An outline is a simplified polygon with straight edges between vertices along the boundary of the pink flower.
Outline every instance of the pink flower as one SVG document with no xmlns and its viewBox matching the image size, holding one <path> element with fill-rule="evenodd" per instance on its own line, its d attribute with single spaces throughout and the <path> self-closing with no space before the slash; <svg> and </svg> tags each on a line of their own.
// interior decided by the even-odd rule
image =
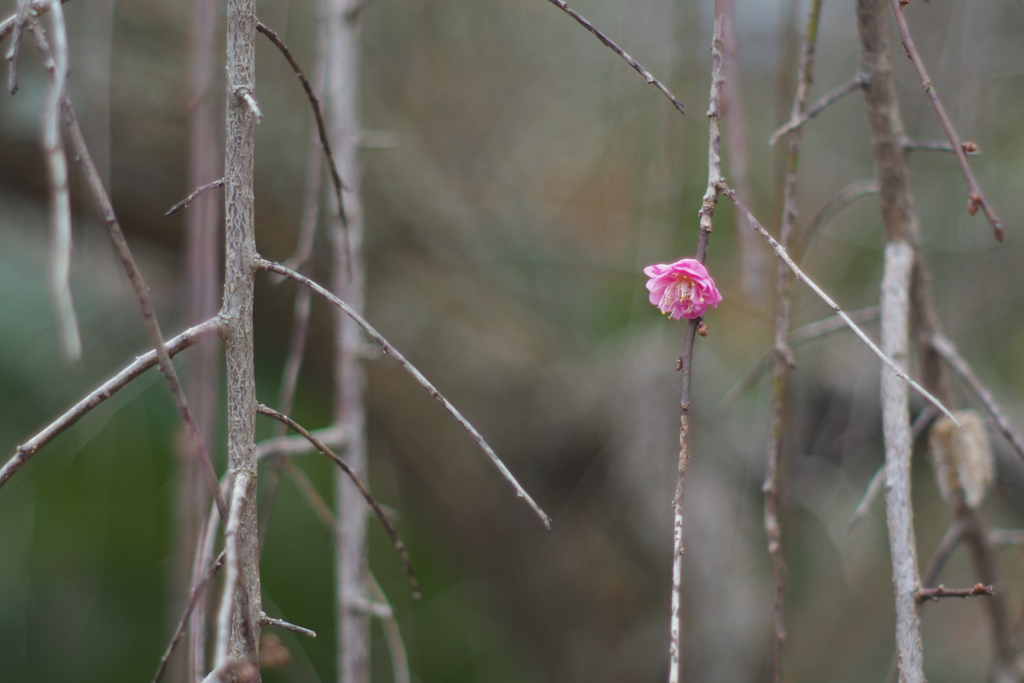
<svg viewBox="0 0 1024 683">
<path fill-rule="evenodd" d="M 704 265 L 692 258 L 685 258 L 670 264 L 657 264 L 646 267 L 643 272 L 651 279 L 645 284 L 650 293 L 649 300 L 665 314 L 676 320 L 681 318 L 694 319 L 703 315 L 709 306 L 716 306 L 723 300 Z"/>
</svg>

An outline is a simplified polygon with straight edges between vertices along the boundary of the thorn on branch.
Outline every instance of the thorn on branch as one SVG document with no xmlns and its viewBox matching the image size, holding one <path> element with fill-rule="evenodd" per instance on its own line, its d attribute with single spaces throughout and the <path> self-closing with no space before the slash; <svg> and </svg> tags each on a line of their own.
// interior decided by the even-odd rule
<svg viewBox="0 0 1024 683">
<path fill-rule="evenodd" d="M 184 199 L 173 206 L 165 214 L 165 216 L 170 216 L 182 209 L 187 208 L 199 195 L 205 191 L 215 188 L 223 187 L 225 182 L 225 178 L 221 178 L 198 188 Z"/>
<path fill-rule="evenodd" d="M 293 624 L 284 620 L 270 617 L 264 611 L 261 615 L 261 621 L 262 625 L 269 625 L 285 629 L 312 638 L 316 638 L 317 634 L 313 630 Z"/>
</svg>

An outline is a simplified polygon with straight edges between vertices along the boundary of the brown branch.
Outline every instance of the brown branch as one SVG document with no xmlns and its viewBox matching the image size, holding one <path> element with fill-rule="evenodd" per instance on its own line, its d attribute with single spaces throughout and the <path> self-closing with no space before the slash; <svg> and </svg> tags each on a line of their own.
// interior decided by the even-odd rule
<svg viewBox="0 0 1024 683">
<path fill-rule="evenodd" d="M 955 417 L 941 402 L 912 379 L 885 354 L 878 347 L 842 309 L 801 270 L 788 254 L 757 220 L 731 188 L 723 184 L 721 192 L 733 202 L 739 210 L 747 215 L 753 227 L 765 238 L 796 276 L 815 292 L 847 325 L 898 377 L 906 382 L 957 424 L 959 424 Z"/>
<path fill-rule="evenodd" d="M 224 564 L 226 553 L 223 551 L 216 559 L 200 582 L 193 589 L 189 602 L 172 639 L 162 657 L 152 683 L 159 683 L 165 672 L 170 658 L 178 644 L 184 635 L 189 618 L 208 584 Z"/>
<path fill-rule="evenodd" d="M 991 226 L 998 241 L 1002 241 L 1004 236 L 1001 221 L 988 204 L 976 179 L 969 165 L 963 142 L 960 139 L 939 98 L 921 57 L 913 41 L 904 14 L 901 0 L 890 0 L 906 54 L 912 61 L 925 91 L 936 113 L 957 158 L 969 190 L 968 213 L 973 216 L 980 207 Z"/>
<path fill-rule="evenodd" d="M 826 224 L 833 216 L 859 198 L 878 192 L 878 182 L 870 179 L 869 181 L 858 181 L 849 185 L 828 199 L 815 213 L 799 236 L 792 250 L 796 262 L 802 262 L 810 242 L 822 226 Z"/>
<path fill-rule="evenodd" d="M 788 121 L 773 132 L 769 139 L 769 144 L 773 145 L 785 134 L 798 129 L 828 106 L 850 92 L 867 84 L 867 75 L 859 72 L 849 80 L 825 94 L 800 113 L 794 113 Z"/>
<path fill-rule="evenodd" d="M 947 589 L 941 585 L 935 588 L 922 588 L 915 595 L 915 599 L 918 604 L 924 603 L 929 600 L 937 601 L 941 598 L 952 597 L 965 598 L 983 595 L 990 596 L 995 595 L 996 590 L 994 586 L 977 583 L 973 588 L 961 589 Z"/>
<path fill-rule="evenodd" d="M 307 430 L 289 417 L 273 409 L 261 404 L 258 408 L 259 413 L 277 420 L 283 423 L 306 438 L 316 449 L 329 458 L 352 480 L 384 526 L 401 558 L 412 588 L 414 598 L 418 599 L 421 595 L 412 565 L 404 546 L 397 532 L 388 519 L 386 514 L 356 473 L 348 464 Z"/>
<path fill-rule="evenodd" d="M 1005 416 L 991 393 L 974 373 L 953 342 L 942 333 L 933 334 L 930 340 L 931 345 L 958 375 L 962 378 L 975 394 L 993 419 L 999 430 L 1021 458 L 1024 459 L 1024 439 L 1013 427 Z"/>
<path fill-rule="evenodd" d="M 954 152 L 952 145 L 947 141 L 943 140 L 938 140 L 912 139 L 906 138 L 902 140 L 902 146 L 905 150 L 910 151 L 918 150 L 926 151 Z M 962 143 L 963 150 L 967 156 L 975 156 L 981 154 L 976 143 L 968 141 Z"/>
<path fill-rule="evenodd" d="M 206 191 L 211 189 L 223 187 L 225 183 L 224 177 L 198 188 L 184 199 L 177 203 L 166 212 L 164 216 L 170 216 L 182 209 L 187 207 L 201 194 Z"/>
<path fill-rule="evenodd" d="M 659 89 L 681 114 L 685 115 L 683 105 L 666 87 L 602 32 L 574 10 L 569 7 L 563 0 L 548 0 L 553 4 L 569 15 L 601 41 L 605 45 L 622 58 L 650 84 Z"/>
<path fill-rule="evenodd" d="M 765 479 L 762 489 L 764 496 L 764 524 L 767 541 L 767 550 L 772 566 L 773 600 L 773 682 L 782 682 L 782 647 L 786 637 L 784 615 L 784 601 L 786 565 L 782 553 L 782 534 L 778 516 L 779 474 L 782 460 L 786 379 L 788 369 L 795 366 L 788 343 L 790 274 L 784 262 L 778 261 L 776 275 L 776 311 L 772 392 L 770 402 L 771 421 Z M 811 5 L 802 47 L 797 77 L 797 87 L 792 106 L 791 118 L 797 119 L 804 114 L 813 78 L 814 61 L 821 10 L 821 0 L 815 0 Z M 802 129 L 795 127 L 790 131 L 779 238 L 779 243 L 784 249 L 788 244 L 797 216 L 797 173 L 802 137 Z"/>
<path fill-rule="evenodd" d="M 689 459 L 690 407 L 690 389 L 693 348 L 696 334 L 701 318 L 689 320 L 685 333 L 682 351 L 677 368 L 681 371 L 679 452 L 677 480 L 673 502 L 673 531 L 674 541 L 670 614 L 669 683 L 679 683 L 681 675 L 682 635 L 682 585 L 684 517 L 684 496 L 686 472 Z M 722 50 L 723 22 L 720 4 L 715 4 L 715 24 L 712 46 L 709 105 L 707 115 L 709 124 L 708 183 L 699 214 L 699 232 L 695 258 L 703 264 L 706 259 L 709 237 L 713 229 L 713 218 L 719 197 L 722 182 L 721 161 L 720 104 L 724 82 Z"/>
<path fill-rule="evenodd" d="M 517 481 L 476 429 L 462 415 L 402 354 L 364 319 L 354 311 L 343 301 L 310 279 L 276 263 L 260 259 L 257 263 L 258 269 L 279 274 L 295 281 L 323 297 L 351 318 L 372 337 L 385 353 L 391 356 L 425 388 L 463 428 L 484 451 L 510 484 L 515 488 L 517 495 L 527 503 L 549 529 L 551 520 L 526 492 Z"/>
<path fill-rule="evenodd" d="M 133 363 L 86 396 L 59 418 L 16 449 L 15 454 L 0 469 L 0 488 L 37 452 L 61 433 L 73 425 L 93 409 L 111 397 L 148 369 L 158 364 L 156 353 L 151 351 L 135 359 Z M 218 319 L 211 319 L 184 332 L 168 341 L 166 346 L 168 353 L 172 356 L 202 340 L 217 336 L 220 330 Z"/>
<path fill-rule="evenodd" d="M 351 258 L 350 251 L 351 247 L 348 232 L 348 221 L 343 201 L 343 182 L 332 152 L 321 108 L 321 102 L 314 93 L 311 85 L 303 73 L 299 64 L 290 51 L 277 34 L 262 23 L 257 21 L 256 30 L 266 36 L 281 52 L 286 59 L 300 81 L 306 93 L 315 117 L 321 144 L 328 163 L 335 192 L 335 196 L 342 226 L 345 231 L 346 257 Z"/>
<path fill-rule="evenodd" d="M 195 451 L 199 456 L 204 477 L 223 519 L 227 517 L 227 509 L 217 483 L 217 478 L 204 441 L 194 418 L 165 344 L 164 338 L 151 299 L 148 286 L 137 265 L 128 245 L 100 176 L 87 147 L 70 99 L 65 92 L 62 100 L 65 122 L 78 158 L 85 174 L 88 187 L 99 208 L 110 233 L 113 242 L 137 297 L 146 328 L 155 349 L 161 371 L 164 375 L 183 421 L 187 426 Z M 37 23 L 29 25 L 45 66 L 53 79 L 57 78 L 56 66 L 45 35 Z"/>
</svg>

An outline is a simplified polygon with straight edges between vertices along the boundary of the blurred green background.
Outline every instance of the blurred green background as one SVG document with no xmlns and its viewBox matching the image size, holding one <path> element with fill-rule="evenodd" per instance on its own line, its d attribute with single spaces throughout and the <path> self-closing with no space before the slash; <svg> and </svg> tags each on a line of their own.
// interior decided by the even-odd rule
<svg viewBox="0 0 1024 683">
<path fill-rule="evenodd" d="M 710 3 L 676 0 L 579 0 L 571 4 L 668 85 L 687 107 L 686 118 L 581 27 L 545 0 L 378 0 L 363 13 L 363 123 L 377 144 L 364 151 L 369 318 L 480 430 L 555 522 L 546 533 L 457 425 L 389 358 L 367 361 L 371 482 L 377 498 L 393 509 L 425 593 L 414 603 L 390 542 L 371 519 L 370 568 L 395 606 L 416 682 L 660 681 L 667 671 L 671 509 L 678 435 L 678 357 L 685 325 L 664 319 L 648 302 L 641 267 L 693 254 L 706 176 Z M 174 501 L 180 427 L 168 390 L 151 371 L 61 436 L 0 490 L 0 681 L 148 681 L 179 617 Z M 1024 214 L 1024 9 L 1020 4 L 942 0 L 908 8 L 918 44 L 962 137 L 979 143 L 973 169 L 1007 226 L 1007 241 L 997 245 L 982 216 L 968 217 L 963 179 L 951 155 L 913 152 L 913 186 L 942 323 L 1018 426 L 1024 426 L 1024 280 L 1021 219 Z M 892 589 L 882 504 L 852 533 L 845 525 L 882 455 L 877 396 L 879 362 L 859 343 L 842 333 L 797 348 L 787 413 L 783 514 L 787 583 L 785 670 L 787 681 L 882 681 L 892 657 Z M 769 388 L 762 377 L 724 405 L 723 398 L 770 346 L 773 285 L 743 292 L 732 208 L 722 204 L 707 263 L 726 299 L 705 317 L 712 334 L 697 343 L 693 378 L 694 450 L 687 486 L 685 664 L 690 681 L 769 681 L 770 575 L 761 518 Z M 47 290 L 46 180 L 38 138 L 47 81 L 27 40 L 18 95 L 0 97 L 0 453 L 8 453 L 148 346 L 134 298 L 72 164 L 75 215 L 74 295 L 83 331 L 84 360 L 76 365 L 62 360 Z M 112 198 L 170 335 L 184 328 L 183 219 L 162 214 L 188 193 L 185 91 L 189 3 L 119 0 L 113 22 L 109 147 Z M 330 534 L 287 479 L 280 486 L 262 563 L 266 611 L 318 631 L 315 641 L 280 632 L 292 663 L 264 673 L 267 681 L 329 681 L 335 679 Z M 777 227 L 782 156 L 765 140 L 788 116 L 805 5 L 794 0 L 737 0 L 741 86 L 750 142 L 750 204 L 766 226 Z M 286 259 L 295 244 L 311 118 L 300 88 L 280 56 L 263 40 L 258 47 L 257 212 L 259 251 L 269 259 Z M 876 304 L 881 268 L 881 228 L 876 199 L 867 197 L 834 219 L 809 243 L 806 270 L 849 311 Z M 804 219 L 843 186 L 873 175 L 862 96 L 853 92 L 806 126 L 798 192 Z M 922 617 L 927 673 L 931 682 L 982 680 L 989 664 L 987 623 L 979 600 L 930 605 Z M 259 278 L 256 307 L 258 395 L 274 402 L 289 335 L 294 288 Z M 331 311 L 318 300 L 294 416 L 310 428 L 325 426 L 330 414 Z M 858 62 L 853 3 L 825 1 L 813 97 L 852 77 Z M 73 70 L 69 86 L 88 134 L 103 101 L 87 85 L 89 2 L 67 4 Z M 926 562 L 951 520 L 923 457 L 916 458 L 914 486 L 919 555 Z M 310 65 L 316 16 L 309 0 L 270 0 L 258 13 Z M 996 435 L 999 484 L 986 509 L 996 526 L 1024 526 L 1022 465 Z M 941 131 L 908 61 L 894 54 L 908 136 L 939 139 Z M 793 286 L 794 326 L 825 318 L 829 310 L 800 285 Z M 1011 606 L 1024 602 L 1020 551 L 999 554 Z M 296 461 L 330 501 L 330 464 L 308 455 Z M 379 624 L 374 625 L 373 681 L 393 680 Z M 974 585 L 961 549 L 940 578 L 948 586 Z M 314 275 L 327 281 L 328 242 L 320 238 Z"/>
</svg>

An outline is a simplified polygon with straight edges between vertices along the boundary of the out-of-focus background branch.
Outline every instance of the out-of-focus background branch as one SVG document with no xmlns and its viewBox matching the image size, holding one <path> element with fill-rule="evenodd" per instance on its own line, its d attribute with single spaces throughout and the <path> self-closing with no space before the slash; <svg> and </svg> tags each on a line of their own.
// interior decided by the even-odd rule
<svg viewBox="0 0 1024 683">
<path fill-rule="evenodd" d="M 665 678 L 673 489 L 678 432 L 678 357 L 684 325 L 668 321 L 647 303 L 641 267 L 691 255 L 706 176 L 706 103 L 711 13 L 705 2 L 576 0 L 571 5 L 655 75 L 688 107 L 686 118 L 582 27 L 543 0 L 379 0 L 361 13 L 368 320 L 409 357 L 480 430 L 555 522 L 546 533 L 440 407 L 388 358 L 367 361 L 369 474 L 376 499 L 393 510 L 426 596 L 412 603 L 401 565 L 382 529 L 367 527 L 371 569 L 396 610 L 414 681 L 657 681 Z M 175 541 L 176 412 L 154 372 L 84 419 L 0 490 L 0 659 L 5 680 L 143 680 L 150 676 L 180 616 Z M 1024 422 L 1024 288 L 1020 271 L 1024 138 L 1021 134 L 1024 14 L 1019 4 L 949 2 L 907 7 L 918 48 L 961 136 L 981 148 L 970 164 L 1009 233 L 999 246 L 982 216 L 968 217 L 964 179 L 952 154 L 912 151 L 910 169 L 936 304 L 944 329 L 1019 428 Z M 780 512 L 787 565 L 786 680 L 880 681 L 890 669 L 893 627 L 890 567 L 880 502 L 852 533 L 845 526 L 882 458 L 877 358 L 844 331 L 797 347 L 787 400 Z M 773 308 L 743 294 L 733 208 L 720 203 L 708 265 L 726 300 L 704 317 L 712 333 L 696 346 L 692 395 L 693 459 L 688 477 L 684 667 L 692 681 L 766 680 L 769 676 L 771 584 L 760 515 L 769 385 L 763 377 L 725 406 L 721 400 L 772 344 Z M 18 95 L 0 98 L 0 458 L 148 346 L 133 295 L 70 160 L 74 221 L 72 286 L 82 334 L 83 363 L 65 364 L 46 287 L 46 173 L 38 133 L 49 80 L 28 44 L 22 46 Z M 184 216 L 162 214 L 187 194 L 189 5 L 143 0 L 114 6 L 109 76 L 83 73 L 105 62 L 87 59 L 90 3 L 65 5 L 71 43 L 69 93 L 80 102 L 94 83 L 109 82 L 109 165 L 114 205 L 147 278 L 168 337 L 186 327 Z M 290 478 L 281 480 L 263 555 L 264 610 L 317 631 L 315 641 L 279 631 L 292 661 L 263 673 L 268 682 L 335 679 L 331 534 Z M 779 215 L 782 166 L 766 139 L 788 116 L 805 7 L 800 3 L 736 2 L 737 62 L 749 143 L 747 203 L 762 220 Z M 289 66 L 268 42 L 259 42 L 256 94 L 265 117 L 257 132 L 257 240 L 262 256 L 282 261 L 294 250 L 300 218 L 311 116 Z M 883 240 L 876 197 L 866 196 L 830 218 L 809 242 L 801 265 L 849 311 L 877 304 Z M 874 174 L 863 97 L 845 96 L 804 126 L 796 234 L 832 195 Z M 983 678 L 991 662 L 983 598 L 934 604 L 922 616 L 926 675 L 933 682 Z M 272 404 L 287 351 L 294 285 L 260 278 L 256 313 L 258 397 Z M 333 311 L 314 300 L 309 348 L 292 414 L 311 430 L 330 424 Z M 825 3 L 811 101 L 851 78 L 859 64 L 852 3 Z M 912 469 L 919 555 L 930 557 L 953 518 L 937 492 L 918 438 Z M 985 511 L 995 528 L 1024 527 L 1022 467 L 990 424 L 998 482 Z M 311 71 L 316 23 L 312 2 L 263 3 L 258 12 Z M 894 60 L 908 138 L 939 139 L 943 134 L 910 62 Z M 1024 600 L 1019 549 L 997 550 L 1011 609 Z M 829 310 L 797 282 L 792 291 L 792 328 L 829 316 Z M 939 580 L 951 588 L 975 584 L 967 553 L 956 550 Z M 295 461 L 326 500 L 331 500 L 331 464 L 312 457 Z M 375 624 L 370 654 L 373 681 L 393 680 L 382 628 Z M 319 237 L 311 274 L 327 282 L 330 245 Z M 103 125 L 79 112 L 93 148 L 103 148 Z M 209 439 L 219 470 L 225 457 L 216 428 Z M 215 17 L 218 60 L 222 54 L 223 17 Z M 961 406 L 975 405 L 973 395 L 956 386 Z M 187 368 L 195 348 L 176 358 Z"/>
</svg>

